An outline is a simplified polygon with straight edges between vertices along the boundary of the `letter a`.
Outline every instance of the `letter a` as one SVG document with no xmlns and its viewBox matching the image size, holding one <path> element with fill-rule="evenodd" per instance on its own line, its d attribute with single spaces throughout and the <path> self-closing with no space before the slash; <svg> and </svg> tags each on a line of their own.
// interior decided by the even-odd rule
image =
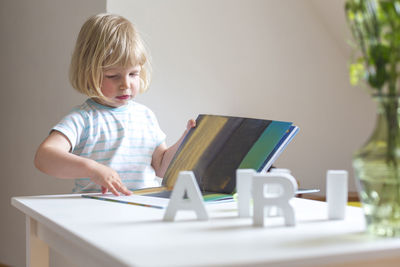
<svg viewBox="0 0 400 267">
<path fill-rule="evenodd" d="M 181 171 L 174 186 L 169 202 L 168 206 L 164 215 L 164 221 L 173 221 L 175 217 L 178 210 L 193 210 L 196 214 L 198 220 L 208 220 L 208 214 L 205 208 L 202 195 L 199 189 L 194 175 L 192 171 Z M 187 199 L 185 199 L 185 194 L 186 192 Z"/>
</svg>

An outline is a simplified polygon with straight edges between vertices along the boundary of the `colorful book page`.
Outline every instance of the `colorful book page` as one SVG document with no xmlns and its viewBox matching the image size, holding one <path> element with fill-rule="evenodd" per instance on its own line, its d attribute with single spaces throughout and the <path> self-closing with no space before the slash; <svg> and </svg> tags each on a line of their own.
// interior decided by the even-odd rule
<svg viewBox="0 0 400 267">
<path fill-rule="evenodd" d="M 179 172 L 189 170 L 194 172 L 201 191 L 216 192 L 230 194 L 234 192 L 236 185 L 236 170 L 239 168 L 251 168 L 257 170 L 261 169 L 265 165 L 265 161 L 289 128 L 292 123 L 248 118 L 211 115 L 198 115 L 196 127 L 191 130 L 182 143 L 171 162 L 163 180 L 163 185 L 171 190 L 177 179 Z"/>
</svg>

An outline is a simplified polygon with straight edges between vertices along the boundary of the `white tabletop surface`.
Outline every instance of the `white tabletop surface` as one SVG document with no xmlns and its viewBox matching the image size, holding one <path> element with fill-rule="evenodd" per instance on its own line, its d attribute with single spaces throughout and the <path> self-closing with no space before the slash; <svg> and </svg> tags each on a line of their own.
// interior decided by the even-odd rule
<svg viewBox="0 0 400 267">
<path fill-rule="evenodd" d="M 12 204 L 21 211 L 34 219 L 51 231 L 64 238 L 89 258 L 94 256 L 100 262 L 117 266 L 182 266 L 227 265 L 300 266 L 309 266 L 330 263 L 341 263 L 351 260 L 364 260 L 398 256 L 400 252 L 400 239 L 388 239 L 372 237 L 364 233 L 365 225 L 361 209 L 348 206 L 345 220 L 329 221 L 327 217 L 326 202 L 321 202 L 295 198 L 290 201 L 295 209 L 297 226 L 285 228 L 282 217 L 265 217 L 265 227 L 252 227 L 252 218 L 238 218 L 235 202 L 206 205 L 211 220 L 205 221 L 197 221 L 193 211 L 180 211 L 175 222 L 162 222 L 165 210 L 136 206 L 99 200 L 83 198 L 78 195 L 56 195 L 48 196 L 16 197 L 12 199 Z"/>
</svg>

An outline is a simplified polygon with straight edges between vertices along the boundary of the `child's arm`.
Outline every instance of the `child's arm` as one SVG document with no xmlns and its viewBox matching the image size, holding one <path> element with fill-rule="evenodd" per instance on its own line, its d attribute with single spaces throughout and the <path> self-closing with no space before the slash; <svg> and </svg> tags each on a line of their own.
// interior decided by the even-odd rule
<svg viewBox="0 0 400 267">
<path fill-rule="evenodd" d="M 196 125 L 196 121 L 192 119 L 188 121 L 186 130 L 185 131 L 181 137 L 175 144 L 168 148 L 167 147 L 165 143 L 165 142 L 159 145 L 154 152 L 152 158 L 152 165 L 155 170 L 157 176 L 163 178 L 166 171 L 172 159 L 187 133 L 188 133 L 190 129 L 195 127 Z"/>
<path fill-rule="evenodd" d="M 49 175 L 60 178 L 71 179 L 82 177 L 90 177 L 91 180 L 102 187 L 103 194 L 109 190 L 115 195 L 119 195 L 118 191 L 130 196 L 131 192 L 123 184 L 117 172 L 112 169 L 93 160 L 70 153 L 71 145 L 67 138 L 64 135 L 57 131 L 52 131 L 39 147 L 36 153 L 34 161 L 35 166 L 41 171 Z"/>
</svg>

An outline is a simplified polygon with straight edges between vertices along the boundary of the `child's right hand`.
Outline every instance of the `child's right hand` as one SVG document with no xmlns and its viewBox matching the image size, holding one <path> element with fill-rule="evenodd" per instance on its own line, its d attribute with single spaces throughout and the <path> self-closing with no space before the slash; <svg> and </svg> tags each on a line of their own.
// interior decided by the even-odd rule
<svg viewBox="0 0 400 267">
<path fill-rule="evenodd" d="M 108 190 L 112 192 L 114 195 L 119 196 L 119 192 L 120 192 L 126 195 L 131 195 L 132 193 L 122 182 L 117 172 L 111 168 L 107 166 L 97 163 L 95 167 L 93 168 L 93 172 L 90 179 L 95 183 L 101 186 L 102 188 L 102 192 L 103 194 L 107 192 Z"/>
<path fill-rule="evenodd" d="M 91 159 L 75 155 L 70 153 L 71 145 L 68 139 L 64 135 L 57 131 L 52 131 L 39 147 L 36 153 L 34 162 L 36 167 L 43 172 L 49 175 L 61 178 L 74 179 L 81 177 L 90 177 L 91 180 L 102 187 L 103 194 L 109 190 L 115 195 L 119 195 L 118 191 L 126 195 L 131 195 L 132 193 L 122 182 L 117 172 L 107 166 L 101 164 Z"/>
</svg>

